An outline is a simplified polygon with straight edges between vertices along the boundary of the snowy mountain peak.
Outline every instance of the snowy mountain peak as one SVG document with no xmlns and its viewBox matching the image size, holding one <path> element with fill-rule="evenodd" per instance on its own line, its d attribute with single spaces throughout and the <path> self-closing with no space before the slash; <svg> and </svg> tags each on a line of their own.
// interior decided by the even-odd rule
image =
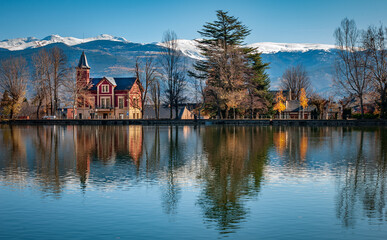
<svg viewBox="0 0 387 240">
<path fill-rule="evenodd" d="M 205 58 L 200 54 L 200 50 L 198 47 L 198 43 L 194 40 L 177 39 L 177 46 L 179 50 L 183 52 L 183 54 L 189 57 L 200 60 L 202 60 Z M 163 43 L 157 43 L 157 45 L 165 47 L 165 44 Z"/>
<path fill-rule="evenodd" d="M 247 47 L 257 48 L 257 52 L 258 51 L 264 54 L 270 54 L 280 52 L 306 52 L 312 50 L 317 50 L 330 51 L 331 49 L 335 49 L 335 45 L 322 44 L 300 43 L 284 43 L 262 42 L 258 42 L 260 43 L 255 43 L 247 45 Z M 198 47 L 198 43 L 194 40 L 190 40 L 178 39 L 177 42 L 178 48 L 186 55 L 190 57 L 195 59 L 202 60 L 203 58 Z M 163 43 L 159 43 L 156 45 L 165 46 Z"/>
<path fill-rule="evenodd" d="M 258 43 L 254 43 L 247 46 L 252 47 L 259 49 L 258 50 L 258 51 L 266 54 L 270 53 L 285 52 L 306 52 L 312 50 L 319 50 L 328 51 L 335 48 L 335 45 L 323 44 L 301 43 L 281 43 L 265 42 L 262 42 Z"/>
<path fill-rule="evenodd" d="M 88 41 L 99 40 L 107 40 L 114 41 L 125 42 L 129 42 L 129 41 L 122 37 L 117 37 L 107 34 L 100 34 L 100 35 L 94 38 L 90 38 L 84 39 Z"/>
<path fill-rule="evenodd" d="M 63 37 L 57 34 L 53 34 L 42 39 L 38 39 L 33 37 L 10 39 L 0 41 L 0 48 L 4 48 L 12 51 L 30 48 L 36 48 L 55 43 L 62 43 L 71 46 L 93 41 L 100 40 L 114 41 L 118 42 L 129 43 L 127 39 L 106 34 L 102 34 L 96 37 L 86 38 L 82 39 L 73 37 Z M 246 45 L 249 47 L 257 48 L 259 52 L 265 53 L 290 52 L 304 52 L 312 50 L 321 50 L 328 51 L 335 48 L 335 45 L 322 44 L 300 43 L 283 43 L 263 42 Z M 199 49 L 195 40 L 190 40 L 181 39 L 177 40 L 179 49 L 187 56 L 196 59 L 203 59 Z M 158 46 L 163 46 L 163 43 L 157 43 Z"/>
<path fill-rule="evenodd" d="M 23 50 L 29 48 L 33 48 L 40 47 L 54 43 L 63 43 L 67 45 L 71 46 L 83 43 L 99 40 L 105 40 L 121 42 L 130 42 L 122 37 L 116 37 L 106 34 L 102 34 L 96 37 L 82 39 L 73 37 L 63 37 L 57 34 L 53 34 L 39 40 L 39 39 L 32 37 L 25 38 L 7 39 L 0 42 L 0 48 L 4 48 L 12 51 L 19 50 Z"/>
</svg>

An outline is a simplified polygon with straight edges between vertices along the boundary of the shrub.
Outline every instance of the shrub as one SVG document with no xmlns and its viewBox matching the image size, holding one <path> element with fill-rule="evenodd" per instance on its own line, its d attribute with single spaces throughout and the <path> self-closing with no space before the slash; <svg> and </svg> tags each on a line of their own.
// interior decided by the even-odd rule
<svg viewBox="0 0 387 240">
<path fill-rule="evenodd" d="M 364 115 L 364 119 L 378 119 L 379 117 L 379 115 L 377 114 L 369 113 L 365 113 Z M 359 113 L 355 113 L 357 114 L 352 114 L 352 117 L 356 119 L 361 119 L 361 114 Z"/>
</svg>

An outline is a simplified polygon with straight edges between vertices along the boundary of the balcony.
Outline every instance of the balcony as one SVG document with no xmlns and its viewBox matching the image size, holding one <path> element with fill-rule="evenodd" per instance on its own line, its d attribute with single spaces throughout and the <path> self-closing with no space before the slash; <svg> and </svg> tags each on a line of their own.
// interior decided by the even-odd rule
<svg viewBox="0 0 387 240">
<path fill-rule="evenodd" d="M 103 105 L 99 106 L 95 106 L 95 109 L 102 110 L 111 110 L 115 109 L 111 106 L 108 106 Z"/>
</svg>

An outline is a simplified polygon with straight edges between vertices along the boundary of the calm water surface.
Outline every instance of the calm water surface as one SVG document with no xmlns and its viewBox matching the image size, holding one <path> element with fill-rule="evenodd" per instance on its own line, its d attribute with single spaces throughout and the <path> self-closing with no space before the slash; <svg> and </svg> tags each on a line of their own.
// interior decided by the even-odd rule
<svg viewBox="0 0 387 240">
<path fill-rule="evenodd" d="M 222 127 L 218 126 L 192 127 L 93 126 L 0 126 L 0 239 L 215 239 L 219 238 L 238 239 L 387 239 L 386 175 L 387 171 L 387 128 L 299 127 Z"/>
</svg>

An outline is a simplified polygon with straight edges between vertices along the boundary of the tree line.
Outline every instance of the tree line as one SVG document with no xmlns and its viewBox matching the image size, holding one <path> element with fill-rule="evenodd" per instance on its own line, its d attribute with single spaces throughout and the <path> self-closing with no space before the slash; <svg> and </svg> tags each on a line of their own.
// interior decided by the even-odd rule
<svg viewBox="0 0 387 240">
<path fill-rule="evenodd" d="M 381 23 L 379 27 L 374 26 L 370 26 L 365 30 L 358 29 L 354 20 L 350 20 L 346 18 L 342 20 L 340 27 L 335 30 L 334 34 L 338 51 L 338 58 L 335 64 L 335 68 L 336 72 L 334 80 L 335 87 L 339 93 L 345 96 L 354 96 L 359 100 L 360 104 L 361 115 L 364 116 L 364 98 L 367 94 L 374 99 L 379 109 L 381 118 L 387 118 L 387 48 L 386 50 L 387 29 Z"/>
</svg>

